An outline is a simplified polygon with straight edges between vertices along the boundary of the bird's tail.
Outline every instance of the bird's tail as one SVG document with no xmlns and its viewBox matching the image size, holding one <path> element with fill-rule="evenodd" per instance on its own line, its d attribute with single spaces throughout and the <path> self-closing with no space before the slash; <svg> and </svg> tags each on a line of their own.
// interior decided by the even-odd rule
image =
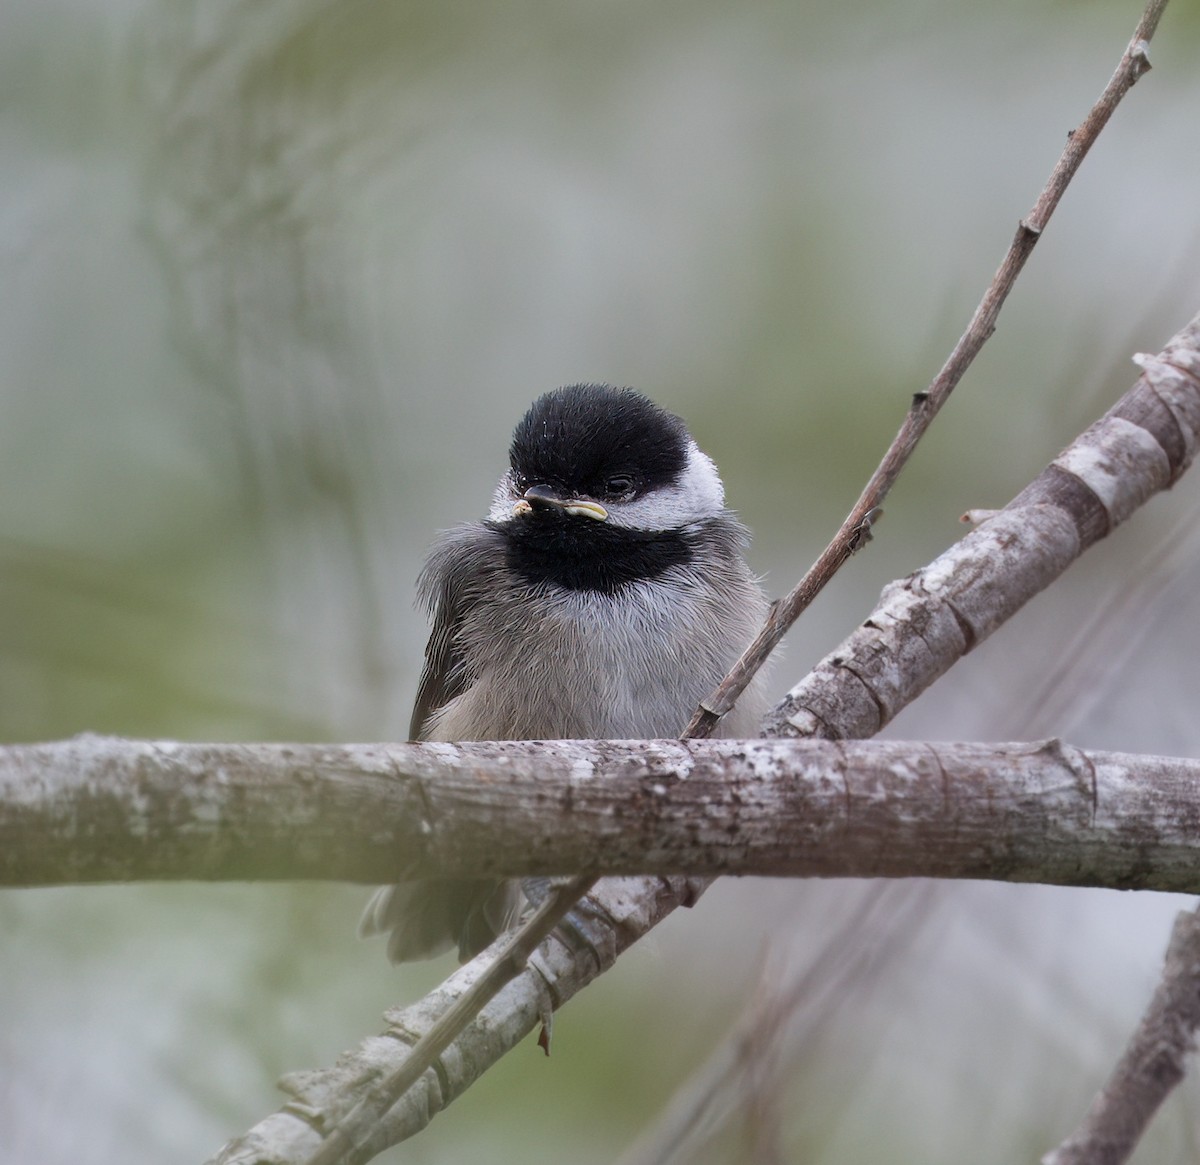
<svg viewBox="0 0 1200 1165">
<path fill-rule="evenodd" d="M 393 964 L 435 957 L 457 945 L 460 962 L 466 962 L 517 921 L 525 899 L 518 882 L 487 880 L 429 880 L 379 888 L 370 898 L 359 925 L 359 937 L 389 933 L 387 955 Z"/>
</svg>

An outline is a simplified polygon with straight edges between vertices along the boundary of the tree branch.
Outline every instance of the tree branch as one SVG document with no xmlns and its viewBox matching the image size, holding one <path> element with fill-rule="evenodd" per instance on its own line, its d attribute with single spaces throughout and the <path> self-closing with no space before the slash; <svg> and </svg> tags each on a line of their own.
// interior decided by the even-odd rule
<svg viewBox="0 0 1200 1165">
<path fill-rule="evenodd" d="M 575 907 L 568 926 L 557 929 L 530 959 L 529 965 L 482 1009 L 468 1029 L 370 1131 L 370 1135 L 341 1159 L 348 1163 L 364 1162 L 390 1145 L 416 1134 L 544 1019 L 610 967 L 625 950 L 690 897 L 687 879 L 626 879 L 606 878 Z M 212 1160 L 219 1165 L 290 1165 L 308 1161 L 380 1078 L 399 1069 L 415 1045 L 493 963 L 502 938 L 412 1006 L 386 1012 L 387 1030 L 343 1054 L 330 1068 L 289 1074 L 279 1084 L 291 1098 L 286 1105 L 229 1144 Z"/>
<path fill-rule="evenodd" d="M 434 1065 L 437 1059 L 507 983 L 523 971 L 539 945 L 548 938 L 577 900 L 593 886 L 594 878 L 576 877 L 552 890 L 528 919 L 517 929 L 502 936 L 489 951 L 489 960 L 482 973 L 464 990 L 438 1016 L 396 1068 L 365 1090 L 351 1111 L 343 1115 L 305 1165 L 335 1165 L 344 1159 L 356 1159 L 392 1106 Z M 548 1002 L 543 1010 L 543 1022 L 547 1024 L 551 1009 Z"/>
<path fill-rule="evenodd" d="M 91 736 L 60 743 L 0 748 L 0 884 L 23 885 L 140 878 L 335 878 L 373 883 L 403 878 L 645 874 L 978 878 L 1200 892 L 1200 761 L 1084 751 L 1054 741 L 1014 745 L 794 740 L 489 742 L 342 746 L 161 744 Z M 57 792 L 41 804 L 32 798 L 8 812 L 32 771 Z M 88 819 L 88 837 L 81 840 L 63 823 Z"/>
<path fill-rule="evenodd" d="M 1177 915 L 1167 952 L 1161 981 L 1126 1050 L 1090 1108 L 1079 1129 L 1056 1150 L 1043 1157 L 1043 1165 L 1120 1165 L 1128 1159 L 1151 1119 L 1167 1095 L 1184 1078 L 1186 1057 L 1194 1050 L 1196 1033 L 1200 1026 L 1200 910 Z"/>
</svg>

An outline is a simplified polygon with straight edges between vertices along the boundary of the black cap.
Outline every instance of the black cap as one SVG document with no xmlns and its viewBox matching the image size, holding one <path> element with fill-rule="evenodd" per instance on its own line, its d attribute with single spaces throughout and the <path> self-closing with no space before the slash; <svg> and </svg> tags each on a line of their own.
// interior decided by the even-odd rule
<svg viewBox="0 0 1200 1165">
<path fill-rule="evenodd" d="M 514 430 L 509 459 L 518 478 L 527 485 L 546 484 L 562 491 L 565 496 L 582 495 L 605 497 L 606 483 L 620 474 L 629 477 L 636 493 L 677 482 L 686 464 L 688 435 L 684 422 L 633 389 L 583 383 L 550 391 L 536 400 Z"/>
</svg>

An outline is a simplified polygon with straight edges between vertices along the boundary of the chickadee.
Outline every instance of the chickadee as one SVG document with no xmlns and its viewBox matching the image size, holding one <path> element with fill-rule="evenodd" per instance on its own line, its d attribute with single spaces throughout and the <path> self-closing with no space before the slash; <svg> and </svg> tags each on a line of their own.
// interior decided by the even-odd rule
<svg viewBox="0 0 1200 1165">
<path fill-rule="evenodd" d="M 515 428 L 510 450 L 510 467 L 500 478 L 487 519 L 448 531 L 437 541 L 419 579 L 418 594 L 431 613 L 432 628 L 410 728 L 412 740 L 662 738 L 678 736 L 700 700 L 714 689 L 768 614 L 768 601 L 743 558 L 748 532 L 724 506 L 724 490 L 714 462 L 699 449 L 681 420 L 632 390 L 585 384 L 557 389 L 538 398 Z M 379 889 L 370 902 L 359 927 L 361 936 L 390 932 L 388 954 L 393 963 L 431 957 L 457 945 L 461 961 L 472 957 L 515 921 L 524 900 L 518 883 L 487 880 L 430 880 Z M 753 736 L 766 704 L 757 681 L 720 725 L 722 736 Z"/>
</svg>

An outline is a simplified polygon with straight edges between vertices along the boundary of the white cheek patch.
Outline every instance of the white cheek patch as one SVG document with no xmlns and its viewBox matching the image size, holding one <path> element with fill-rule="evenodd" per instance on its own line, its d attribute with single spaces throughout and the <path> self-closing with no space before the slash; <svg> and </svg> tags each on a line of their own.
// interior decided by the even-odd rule
<svg viewBox="0 0 1200 1165">
<path fill-rule="evenodd" d="M 516 488 L 511 469 L 502 475 L 494 491 L 491 507 L 488 516 L 491 521 L 498 522 L 507 522 L 514 516 L 514 507 L 521 499 L 521 494 Z"/>
<path fill-rule="evenodd" d="M 628 503 L 620 503 L 609 506 L 609 522 L 615 525 L 644 530 L 669 530 L 706 518 L 717 516 L 724 512 L 724 489 L 714 462 L 689 437 L 685 466 L 678 482 L 670 486 L 654 490 Z"/>
</svg>

